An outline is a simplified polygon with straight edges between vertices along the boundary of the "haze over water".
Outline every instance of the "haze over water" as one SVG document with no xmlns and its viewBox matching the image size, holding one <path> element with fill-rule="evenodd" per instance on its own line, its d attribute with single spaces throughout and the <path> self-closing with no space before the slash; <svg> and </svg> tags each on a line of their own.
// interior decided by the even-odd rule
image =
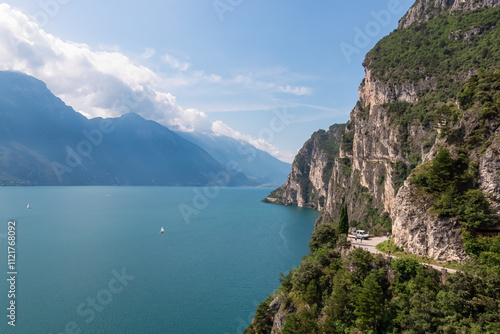
<svg viewBox="0 0 500 334">
<path fill-rule="evenodd" d="M 180 213 L 179 204 L 193 205 L 195 187 L 56 187 L 0 188 L 0 269 L 7 279 L 7 221 L 17 220 L 16 233 L 17 271 L 16 296 L 17 316 L 15 329 L 7 325 L 8 289 L 6 279 L 0 281 L 1 333 L 79 333 L 127 333 L 241 333 L 250 323 L 258 303 L 279 286 L 279 273 L 293 269 L 308 252 L 308 243 L 318 213 L 312 210 L 264 204 L 259 201 L 269 193 L 269 189 L 225 188 L 187 222 Z M 162 226 L 166 229 L 164 234 L 159 233 Z M 31 210 L 25 209 L 29 202 Z"/>
</svg>

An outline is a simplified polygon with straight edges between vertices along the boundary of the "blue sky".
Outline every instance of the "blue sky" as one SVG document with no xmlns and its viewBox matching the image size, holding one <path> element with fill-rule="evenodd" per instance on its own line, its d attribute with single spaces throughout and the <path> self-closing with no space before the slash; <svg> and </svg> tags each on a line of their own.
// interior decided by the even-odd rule
<svg viewBox="0 0 500 334">
<path fill-rule="evenodd" d="M 357 88 L 364 75 L 362 64 L 364 56 L 378 40 L 396 28 L 397 23 L 414 1 L 403 0 L 338 2 L 323 0 L 308 1 L 302 0 L 171 0 L 163 1 L 141 0 L 102 1 L 88 0 L 17 0 L 4 2 L 39 24 L 41 29 L 65 42 L 80 43 L 97 54 L 104 52 L 123 55 L 133 64 L 149 69 L 160 77 L 154 89 L 175 96 L 175 103 L 185 109 L 192 109 L 204 114 L 211 122 L 220 121 L 232 132 L 255 141 L 264 140 L 273 148 L 268 150 L 276 156 L 289 161 L 313 132 L 335 123 L 346 122 L 358 97 Z M 79 99 L 60 88 L 59 96 L 82 112 L 92 95 Z M 290 116 L 289 122 L 264 138 L 277 112 L 283 112 L 284 107 Z M 108 110 L 104 105 L 100 107 L 95 104 L 86 112 L 90 116 L 96 116 L 100 110 Z M 151 118 L 161 122 L 161 117 L 151 112 Z M 58 84 L 49 80 L 49 88 Z M 197 113 L 193 111 L 189 117 L 196 117 Z M 25 68 L 15 64 L 14 69 Z"/>
</svg>

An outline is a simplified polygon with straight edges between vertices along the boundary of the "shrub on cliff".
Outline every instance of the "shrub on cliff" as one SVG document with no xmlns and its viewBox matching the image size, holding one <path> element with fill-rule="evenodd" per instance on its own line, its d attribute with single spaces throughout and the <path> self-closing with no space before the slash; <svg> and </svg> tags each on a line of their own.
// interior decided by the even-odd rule
<svg viewBox="0 0 500 334">
<path fill-rule="evenodd" d="M 342 234 L 347 234 L 349 230 L 349 221 L 348 217 L 347 206 L 345 205 L 343 205 L 341 209 L 339 225 L 339 233 Z"/>
<path fill-rule="evenodd" d="M 321 224 L 316 227 L 314 232 L 309 243 L 309 247 L 312 253 L 321 247 L 334 248 L 337 242 L 338 238 L 337 230 L 333 223 L 328 223 L 324 224 Z"/>
</svg>

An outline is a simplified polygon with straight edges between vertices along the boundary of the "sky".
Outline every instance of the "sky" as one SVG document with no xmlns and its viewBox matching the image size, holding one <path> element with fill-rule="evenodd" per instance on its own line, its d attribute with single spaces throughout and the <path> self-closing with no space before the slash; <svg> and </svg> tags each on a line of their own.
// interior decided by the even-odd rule
<svg viewBox="0 0 500 334">
<path fill-rule="evenodd" d="M 364 76 L 362 64 L 365 54 L 383 37 L 395 29 L 399 20 L 412 4 L 414 0 L 349 1 L 307 0 L 133 0 L 107 1 L 85 0 L 0 0 L 0 69 L 21 71 L 46 82 L 51 91 L 76 110 L 89 117 L 116 117 L 127 112 L 135 112 L 175 130 L 211 132 L 245 140 L 284 161 L 291 162 L 298 150 L 314 131 L 327 128 L 332 124 L 346 122 L 358 98 L 358 87 Z"/>
</svg>

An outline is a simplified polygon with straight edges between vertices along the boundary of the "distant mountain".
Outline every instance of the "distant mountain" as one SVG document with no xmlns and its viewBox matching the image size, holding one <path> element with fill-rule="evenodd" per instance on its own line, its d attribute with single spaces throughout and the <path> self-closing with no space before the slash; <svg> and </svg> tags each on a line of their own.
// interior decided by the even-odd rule
<svg viewBox="0 0 500 334">
<path fill-rule="evenodd" d="M 179 135 L 201 147 L 206 151 L 220 163 L 226 165 L 234 164 L 239 167 L 241 172 L 254 182 L 262 186 L 276 187 L 281 185 L 286 181 L 287 177 L 291 170 L 291 164 L 283 162 L 272 156 L 268 153 L 258 149 L 246 142 L 222 135 L 197 133 L 178 132 Z"/>
<path fill-rule="evenodd" d="M 136 114 L 129 114 L 113 119 L 88 119 L 75 111 L 51 93 L 43 82 L 21 73 L 8 71 L 0 73 L 0 185 L 185 185 L 198 186 L 210 184 L 233 186 L 253 186 L 257 185 L 240 172 L 227 171 L 226 166 L 213 159 L 206 151 L 156 122 L 146 120 Z"/>
</svg>

